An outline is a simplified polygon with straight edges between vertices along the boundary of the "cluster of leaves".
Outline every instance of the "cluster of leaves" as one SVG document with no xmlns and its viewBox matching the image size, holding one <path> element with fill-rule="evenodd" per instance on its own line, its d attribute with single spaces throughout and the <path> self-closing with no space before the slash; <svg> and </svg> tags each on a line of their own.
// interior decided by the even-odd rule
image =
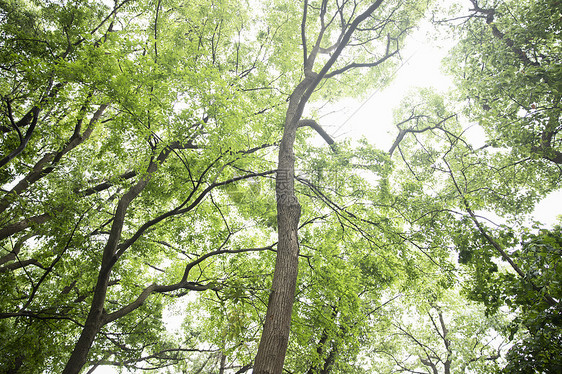
<svg viewBox="0 0 562 374">
<path fill-rule="evenodd" d="M 514 157 L 534 159 L 542 167 L 552 172 L 553 165 L 562 163 L 560 132 L 562 86 L 560 84 L 562 76 L 560 68 L 562 56 L 558 40 L 561 32 L 560 19 L 562 6 L 558 0 L 488 2 L 471 0 L 473 7 L 469 20 L 462 24 L 461 39 L 450 58 L 449 69 L 459 80 L 459 97 L 471 99 L 466 114 L 484 128 L 488 136 L 490 146 L 510 148 Z M 548 188 L 552 186 L 550 181 L 542 188 Z M 539 162 L 546 159 L 551 162 Z M 548 173 L 542 172 L 543 177 Z"/>
<path fill-rule="evenodd" d="M 509 330 L 513 345 L 510 349 L 507 356 L 509 363 L 503 371 L 507 373 L 542 372 L 557 372 L 561 367 L 561 339 L 560 326 L 562 319 L 559 303 L 549 302 L 549 298 L 559 301 L 562 296 L 562 264 L 560 260 L 562 252 L 562 234 L 560 225 L 552 229 L 525 233 L 520 237 L 515 238 L 512 231 L 508 230 L 497 235 L 500 238 L 506 237 L 515 249 L 510 253 L 513 259 L 524 273 L 524 277 L 520 277 L 507 269 L 500 269 L 496 266 L 485 266 L 494 257 L 492 253 L 480 250 L 479 256 L 473 256 L 465 262 L 471 267 L 472 280 L 467 283 L 468 298 L 483 303 L 487 308 L 488 314 L 495 315 L 500 307 L 506 307 L 514 317 Z"/>
</svg>

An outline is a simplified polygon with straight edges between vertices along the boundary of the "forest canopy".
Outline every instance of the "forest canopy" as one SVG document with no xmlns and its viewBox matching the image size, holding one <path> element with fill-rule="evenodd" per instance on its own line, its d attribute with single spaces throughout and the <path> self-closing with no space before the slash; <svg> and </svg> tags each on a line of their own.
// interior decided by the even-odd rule
<svg viewBox="0 0 562 374">
<path fill-rule="evenodd" d="M 116 372 L 270 374 L 293 373 L 558 373 L 562 372 L 562 222 L 549 226 L 529 218 L 537 203 L 562 186 L 562 2 L 558 0 L 269 0 L 263 1 L 201 0 L 0 0 L 0 373 L 99 373 L 108 368 Z M 432 25 L 427 38 L 455 40 L 442 66 L 454 84 L 446 93 L 422 86 L 396 98 L 390 147 L 382 150 L 372 138 L 335 137 L 322 112 L 340 110 L 349 97 L 363 102 L 371 93 L 384 88 L 405 62 L 404 50 L 419 25 Z M 480 129 L 486 140 L 476 146 L 468 129 Z M 375 112 L 369 125 L 387 132 Z"/>
</svg>

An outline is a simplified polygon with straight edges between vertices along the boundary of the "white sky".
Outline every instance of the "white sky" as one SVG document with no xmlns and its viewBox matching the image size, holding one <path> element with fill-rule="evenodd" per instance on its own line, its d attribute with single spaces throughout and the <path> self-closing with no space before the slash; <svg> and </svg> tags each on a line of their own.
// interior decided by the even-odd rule
<svg viewBox="0 0 562 374">
<path fill-rule="evenodd" d="M 414 32 L 402 54 L 404 62 L 397 70 L 391 83 L 383 90 L 374 90 L 364 101 L 350 100 L 345 100 L 340 103 L 344 109 L 326 116 L 322 120 L 322 124 L 325 128 L 335 139 L 348 137 L 357 138 L 364 136 L 371 142 L 383 150 L 389 150 L 397 134 L 396 128 L 393 124 L 393 111 L 399 104 L 402 99 L 413 87 L 432 87 L 439 92 L 444 92 L 453 86 L 452 79 L 441 72 L 441 61 L 447 54 L 455 40 L 440 38 L 436 40 L 426 35 L 431 26 L 427 25 Z M 538 204 L 532 215 L 532 219 L 540 221 L 547 226 L 552 226 L 561 223 L 562 215 L 562 189 L 550 194 Z M 471 144 L 485 144 L 485 132 L 478 126 L 473 126 L 466 133 L 471 139 Z M 499 223 L 503 220 L 495 218 L 494 222 Z"/>
<path fill-rule="evenodd" d="M 389 149 L 396 136 L 396 129 L 393 125 L 392 112 L 409 90 L 416 87 L 432 87 L 441 92 L 452 86 L 452 80 L 441 72 L 441 61 L 446 55 L 453 41 L 440 39 L 438 42 L 425 35 L 431 26 L 425 25 L 413 33 L 409 38 L 405 48 L 401 51 L 402 63 L 388 80 L 391 82 L 387 87 L 381 90 L 376 89 L 369 93 L 368 98 L 362 101 L 348 99 L 340 102 L 337 107 L 344 106 L 343 110 L 333 113 L 321 119 L 327 131 L 336 139 L 350 137 L 357 138 L 364 136 L 382 149 Z"/>
</svg>

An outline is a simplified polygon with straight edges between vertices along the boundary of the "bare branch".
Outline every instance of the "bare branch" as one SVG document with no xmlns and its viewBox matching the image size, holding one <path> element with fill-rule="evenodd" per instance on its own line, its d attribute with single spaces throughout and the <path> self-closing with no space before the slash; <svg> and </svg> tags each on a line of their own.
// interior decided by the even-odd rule
<svg viewBox="0 0 562 374">
<path fill-rule="evenodd" d="M 24 219 L 18 222 L 7 225 L 0 229 L 0 240 L 5 239 L 17 233 L 22 231 L 35 224 L 41 224 L 45 222 L 51 218 L 51 216 L 48 212 L 40 215 L 35 216 Z"/>
<path fill-rule="evenodd" d="M 412 129 L 400 129 L 400 125 L 412 120 L 416 120 L 422 118 L 428 118 L 424 115 L 415 115 L 410 116 L 407 120 L 403 121 L 396 126 L 399 128 L 399 133 L 393 144 L 389 150 L 389 156 L 392 157 L 393 153 L 407 133 L 421 133 L 437 129 L 449 134 L 458 139 L 459 137 L 451 133 L 447 130 L 442 127 L 442 124 L 448 120 L 456 116 L 456 113 L 445 118 L 436 124 L 432 126 L 428 126 L 424 128 L 420 129 L 410 128 Z"/>
<path fill-rule="evenodd" d="M 399 51 L 398 49 L 393 52 L 389 54 L 387 54 L 382 58 L 374 62 L 368 63 L 352 63 L 345 66 L 339 69 L 337 69 L 325 75 L 326 79 L 330 78 L 334 76 L 339 75 L 351 69 L 358 68 L 369 68 L 377 66 L 381 64 L 398 53 Z"/>
<path fill-rule="evenodd" d="M 327 134 L 323 128 L 314 120 L 310 119 L 303 119 L 298 122 L 298 127 L 306 127 L 306 126 L 310 127 L 316 131 L 326 142 L 332 149 L 333 151 L 337 153 L 337 149 L 334 141 L 329 134 Z"/>
<path fill-rule="evenodd" d="M 1 267 L 0 268 L 0 273 L 3 273 L 25 267 L 30 265 L 34 265 L 43 269 L 45 269 L 45 267 L 36 259 L 29 259 L 27 260 L 19 261 L 11 263 L 8 264 Z"/>
<path fill-rule="evenodd" d="M 308 0 L 305 0 L 303 6 L 303 15 L 301 25 L 301 35 L 303 51 L 303 66 L 307 66 L 308 53 L 307 50 L 306 26 L 306 25 L 308 6 Z"/>
</svg>

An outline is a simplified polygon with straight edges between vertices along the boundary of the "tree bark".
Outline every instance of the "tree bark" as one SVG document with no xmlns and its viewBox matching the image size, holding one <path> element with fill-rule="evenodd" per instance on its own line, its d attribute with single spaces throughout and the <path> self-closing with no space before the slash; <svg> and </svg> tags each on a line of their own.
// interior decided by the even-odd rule
<svg viewBox="0 0 562 374">
<path fill-rule="evenodd" d="M 104 267 L 102 264 L 98 277 L 91 306 L 85 325 L 65 368 L 62 373 L 65 374 L 78 374 L 86 362 L 89 351 L 97 334 L 100 330 L 102 326 L 103 315 L 103 311 L 109 280 L 111 273 L 112 267 Z"/>
<path fill-rule="evenodd" d="M 104 305 L 110 278 L 113 267 L 118 259 L 117 250 L 121 238 L 121 234 L 126 214 L 130 203 L 139 195 L 149 182 L 151 175 L 156 171 L 158 167 L 167 157 L 171 150 L 168 146 L 159 156 L 156 160 L 152 160 L 145 175 L 121 197 L 117 207 L 109 237 L 104 249 L 102 260 L 94 293 L 90 309 L 84 327 L 80 336 L 62 374 L 78 374 L 87 361 L 87 357 L 92 344 L 97 334 L 103 325 L 105 316 Z"/>
<path fill-rule="evenodd" d="M 280 144 L 276 182 L 277 215 L 278 223 L 278 248 L 271 292 L 269 297 L 267 314 L 254 366 L 253 373 L 258 374 L 270 374 L 282 372 L 287 347 L 290 328 L 292 309 L 298 273 L 298 261 L 299 247 L 297 233 L 301 210 L 299 202 L 294 192 L 294 169 L 295 159 L 293 148 L 300 115 L 297 110 L 302 95 L 310 84 L 310 79 L 305 79 L 297 87 L 291 96 L 285 122 L 284 133 Z"/>
</svg>

